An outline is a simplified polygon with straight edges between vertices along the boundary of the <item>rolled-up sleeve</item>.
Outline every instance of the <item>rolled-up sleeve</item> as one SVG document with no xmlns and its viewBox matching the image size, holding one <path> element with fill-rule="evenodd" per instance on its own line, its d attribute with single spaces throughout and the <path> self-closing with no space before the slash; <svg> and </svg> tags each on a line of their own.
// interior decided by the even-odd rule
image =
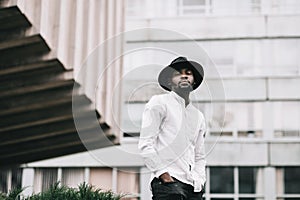
<svg viewBox="0 0 300 200">
<path fill-rule="evenodd" d="M 146 105 L 143 114 L 142 119 L 142 123 L 139 142 L 138 147 L 144 160 L 145 164 L 149 170 L 153 172 L 156 177 L 167 171 L 164 168 L 164 164 L 162 160 L 157 153 L 156 145 L 158 135 L 160 131 L 160 127 L 165 115 L 166 111 L 164 105 L 160 103 L 158 99 L 154 95 Z"/>
</svg>

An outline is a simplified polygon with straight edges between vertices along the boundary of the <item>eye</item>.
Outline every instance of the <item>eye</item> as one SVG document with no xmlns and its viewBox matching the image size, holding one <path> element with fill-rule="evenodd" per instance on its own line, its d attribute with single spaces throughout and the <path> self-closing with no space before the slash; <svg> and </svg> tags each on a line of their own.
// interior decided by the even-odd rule
<svg viewBox="0 0 300 200">
<path fill-rule="evenodd" d="M 186 74 L 191 75 L 193 74 L 192 71 L 193 70 L 188 70 L 187 69 Z"/>
<path fill-rule="evenodd" d="M 180 75 L 180 72 L 176 71 L 175 72 L 174 70 L 173 75 Z"/>
</svg>

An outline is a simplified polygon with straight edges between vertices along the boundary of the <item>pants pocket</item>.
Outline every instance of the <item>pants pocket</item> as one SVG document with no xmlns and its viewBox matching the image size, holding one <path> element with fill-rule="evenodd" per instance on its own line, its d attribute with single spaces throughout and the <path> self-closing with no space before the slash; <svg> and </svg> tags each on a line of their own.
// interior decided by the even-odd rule
<svg viewBox="0 0 300 200">
<path fill-rule="evenodd" d="M 156 178 L 151 182 L 152 193 L 153 195 L 153 199 L 158 200 L 162 199 L 167 200 L 165 199 L 178 200 L 186 200 L 184 190 L 178 182 L 165 182 L 165 183 L 160 180 Z"/>
</svg>

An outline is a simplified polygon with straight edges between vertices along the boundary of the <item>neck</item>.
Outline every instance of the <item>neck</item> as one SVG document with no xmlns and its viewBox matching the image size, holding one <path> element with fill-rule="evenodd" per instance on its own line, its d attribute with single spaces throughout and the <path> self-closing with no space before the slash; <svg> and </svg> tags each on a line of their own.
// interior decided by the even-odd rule
<svg viewBox="0 0 300 200">
<path fill-rule="evenodd" d="M 187 106 L 188 105 L 190 101 L 189 97 L 190 91 L 186 90 L 174 90 L 175 94 L 176 93 L 185 100 L 185 106 Z"/>
</svg>

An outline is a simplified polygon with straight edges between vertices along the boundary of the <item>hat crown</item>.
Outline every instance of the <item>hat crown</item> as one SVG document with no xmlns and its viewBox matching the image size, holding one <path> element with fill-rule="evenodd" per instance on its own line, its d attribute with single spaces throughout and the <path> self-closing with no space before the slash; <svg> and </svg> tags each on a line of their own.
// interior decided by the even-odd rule
<svg viewBox="0 0 300 200">
<path fill-rule="evenodd" d="M 187 58 L 185 57 L 179 57 L 175 59 L 171 62 L 171 64 L 170 65 L 182 62 L 186 62 L 187 60 Z"/>
<path fill-rule="evenodd" d="M 202 65 L 194 61 L 188 61 L 186 57 L 180 56 L 172 61 L 172 62 L 161 71 L 158 77 L 158 81 L 161 87 L 166 90 L 169 91 L 171 91 L 170 84 L 170 78 L 171 78 L 174 71 L 175 70 L 177 70 L 185 68 L 191 69 L 193 71 L 194 81 L 193 90 L 194 90 L 199 87 L 200 84 L 202 83 L 204 75 L 204 71 Z"/>
</svg>

